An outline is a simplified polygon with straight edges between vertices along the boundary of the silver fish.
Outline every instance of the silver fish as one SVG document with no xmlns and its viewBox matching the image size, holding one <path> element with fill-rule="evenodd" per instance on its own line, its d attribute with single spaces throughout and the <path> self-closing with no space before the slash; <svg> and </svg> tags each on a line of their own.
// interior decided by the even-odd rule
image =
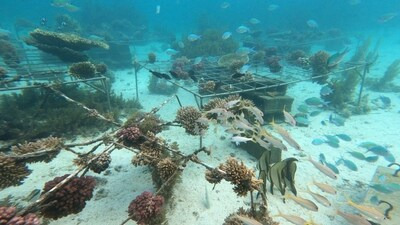
<svg viewBox="0 0 400 225">
<path fill-rule="evenodd" d="M 291 199 L 297 203 L 305 208 L 306 208 L 312 211 L 318 211 L 318 206 L 313 202 L 307 199 L 306 199 L 292 195 L 287 193 L 284 197 L 287 198 Z"/>
<path fill-rule="evenodd" d="M 308 159 L 318 170 L 319 170 L 323 173 L 329 177 L 333 179 L 337 179 L 337 177 L 335 173 L 328 167 L 318 162 L 314 161 L 311 157 L 310 155 Z"/>
<path fill-rule="evenodd" d="M 239 136 L 235 136 L 231 138 L 232 142 L 235 142 L 236 145 L 239 145 L 239 143 L 244 143 L 248 141 L 254 141 L 252 140 L 254 139 L 245 137 Z"/>
<path fill-rule="evenodd" d="M 345 219 L 345 220 L 354 225 L 371 225 L 371 224 L 368 220 L 361 216 L 353 214 L 343 212 L 339 210 L 337 210 L 337 214 Z"/>
<path fill-rule="evenodd" d="M 308 186 L 307 187 L 307 192 L 317 201 L 323 205 L 327 207 L 330 207 L 331 205 L 330 201 L 328 199 L 321 195 L 313 192 L 310 190 Z"/>
</svg>

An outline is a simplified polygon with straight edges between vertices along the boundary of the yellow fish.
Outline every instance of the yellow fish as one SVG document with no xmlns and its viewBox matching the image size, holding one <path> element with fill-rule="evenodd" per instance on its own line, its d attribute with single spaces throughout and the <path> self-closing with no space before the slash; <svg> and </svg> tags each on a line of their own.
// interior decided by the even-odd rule
<svg viewBox="0 0 400 225">
<path fill-rule="evenodd" d="M 357 209 L 362 214 L 377 221 L 382 221 L 385 219 L 385 215 L 376 209 L 372 207 L 364 205 L 360 205 L 355 203 L 350 199 L 348 199 L 347 202 L 349 205 Z"/>
</svg>

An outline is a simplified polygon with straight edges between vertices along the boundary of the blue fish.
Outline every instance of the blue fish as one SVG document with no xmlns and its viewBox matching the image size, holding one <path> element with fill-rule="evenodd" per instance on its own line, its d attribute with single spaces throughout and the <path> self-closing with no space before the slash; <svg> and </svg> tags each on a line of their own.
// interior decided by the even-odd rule
<svg viewBox="0 0 400 225">
<path fill-rule="evenodd" d="M 379 158 L 379 156 L 369 156 L 365 158 L 365 161 L 370 162 L 376 162 Z"/>
<path fill-rule="evenodd" d="M 384 156 L 385 160 L 391 163 L 392 163 L 396 161 L 395 158 L 392 153 L 389 152 L 385 155 Z"/>
<path fill-rule="evenodd" d="M 383 184 L 372 184 L 374 185 L 370 185 L 370 187 L 377 191 L 382 193 L 389 194 L 393 193 L 393 190 L 392 190 Z"/>
<path fill-rule="evenodd" d="M 320 145 L 324 143 L 325 143 L 325 141 L 319 138 L 317 138 L 313 140 L 312 143 L 314 145 Z"/>
<path fill-rule="evenodd" d="M 376 146 L 374 146 L 370 148 L 368 148 L 367 152 L 371 152 L 377 155 L 384 156 L 389 154 L 389 152 L 385 147 L 378 145 Z"/>
<path fill-rule="evenodd" d="M 327 162 L 325 157 L 323 153 L 322 152 L 319 156 L 319 159 L 321 163 L 325 165 L 333 171 L 334 173 L 339 174 L 339 172 L 338 168 L 334 165 L 330 163 Z"/>
<path fill-rule="evenodd" d="M 346 118 L 345 120 L 345 118 L 340 116 L 336 114 L 334 115 L 335 114 L 331 114 L 329 118 L 329 121 L 337 126 L 344 126 Z"/>
<path fill-rule="evenodd" d="M 352 140 L 351 137 L 346 134 L 337 134 L 335 135 L 341 139 L 341 140 L 346 141 L 351 141 Z"/>
<path fill-rule="evenodd" d="M 355 163 L 349 160 L 345 159 L 342 156 L 341 159 L 339 159 L 336 163 L 336 165 L 340 165 L 342 163 L 348 168 L 353 171 L 358 171 L 358 168 Z"/>
</svg>

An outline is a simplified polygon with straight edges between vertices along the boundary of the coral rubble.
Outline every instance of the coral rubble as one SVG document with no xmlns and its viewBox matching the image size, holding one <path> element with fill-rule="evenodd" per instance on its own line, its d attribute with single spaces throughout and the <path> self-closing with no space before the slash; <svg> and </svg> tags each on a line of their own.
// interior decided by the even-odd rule
<svg viewBox="0 0 400 225">
<path fill-rule="evenodd" d="M 22 184 L 22 181 L 29 175 L 31 171 L 26 167 L 25 163 L 19 162 L 16 160 L 3 154 L 0 154 L 0 189 L 3 189 L 12 186 L 16 186 Z"/>
<path fill-rule="evenodd" d="M 47 218 L 57 219 L 71 214 L 75 214 L 81 212 L 85 206 L 87 201 L 91 199 L 93 195 L 93 191 L 95 187 L 96 183 L 95 178 L 88 176 L 83 177 L 73 177 L 70 181 L 60 188 L 53 193 L 43 204 L 47 204 L 51 203 L 49 206 L 41 210 L 42 215 Z M 46 183 L 43 189 L 42 195 L 46 193 L 54 187 L 59 183 L 69 176 L 68 174 L 63 176 L 54 178 L 53 180 L 46 182 Z"/>
<path fill-rule="evenodd" d="M 164 202 L 164 198 L 161 196 L 157 195 L 153 195 L 151 192 L 145 191 L 134 199 L 130 204 L 128 210 L 129 216 L 139 224 L 141 225 L 148 224 L 152 224 L 151 221 L 155 220 L 157 216 L 161 213 Z"/>
</svg>

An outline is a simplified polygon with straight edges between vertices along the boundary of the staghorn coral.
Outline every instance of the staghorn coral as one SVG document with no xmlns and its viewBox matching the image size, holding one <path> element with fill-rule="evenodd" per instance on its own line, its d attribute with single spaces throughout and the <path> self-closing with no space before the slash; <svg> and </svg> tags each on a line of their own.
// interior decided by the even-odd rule
<svg viewBox="0 0 400 225">
<path fill-rule="evenodd" d="M 129 216 L 139 224 L 141 225 L 144 224 L 152 224 L 152 221 L 156 219 L 157 216 L 161 213 L 164 202 L 164 198 L 162 196 L 158 195 L 153 195 L 151 192 L 145 191 L 134 199 L 130 204 L 128 210 Z"/>
<path fill-rule="evenodd" d="M 176 121 L 182 125 L 186 132 L 187 133 L 191 135 L 199 135 L 203 133 L 208 127 L 208 125 L 200 122 L 197 120 L 202 117 L 202 116 L 201 112 L 194 107 L 188 106 L 190 107 L 183 107 L 178 110 L 176 118 Z"/>
<path fill-rule="evenodd" d="M 43 151 L 44 151 L 48 152 L 44 155 L 40 156 L 36 158 L 30 158 L 30 162 L 34 162 L 41 161 L 49 162 L 57 156 L 60 151 L 63 147 L 64 143 L 62 139 L 61 138 L 53 137 L 50 137 L 46 138 L 40 139 L 34 142 L 26 142 L 23 144 L 19 144 L 11 147 L 12 152 L 18 155 L 22 155 L 31 153 L 35 153 Z"/>
<path fill-rule="evenodd" d="M 132 158 L 132 162 L 135 166 L 144 165 L 150 165 L 154 166 L 161 160 L 162 156 L 166 154 L 165 143 L 165 141 L 159 138 L 157 138 L 154 134 L 150 133 L 147 134 L 148 138 L 145 142 L 140 145 L 139 150 L 140 148 L 140 153 L 134 156 L 133 160 Z"/>
<path fill-rule="evenodd" d="M 41 209 L 42 215 L 47 218 L 57 219 L 71 214 L 75 214 L 81 212 L 85 206 L 87 201 L 91 199 L 93 195 L 93 191 L 95 187 L 96 183 L 95 178 L 88 176 L 83 177 L 74 177 L 67 183 L 59 189 L 52 194 L 47 200 L 43 202 L 43 206 L 44 205 L 51 203 L 48 207 Z M 50 181 L 46 182 L 46 183 L 43 189 L 42 195 L 46 193 L 59 183 L 69 176 L 69 174 L 59 177 L 57 177 Z"/>
<path fill-rule="evenodd" d="M 26 166 L 24 163 L 18 162 L 14 159 L 3 154 L 0 154 L 0 189 L 3 189 L 12 186 L 16 186 L 22 184 L 22 182 L 31 172 Z"/>
<path fill-rule="evenodd" d="M 230 182 L 235 185 L 233 189 L 237 194 L 239 196 L 246 196 L 249 191 L 259 190 L 259 185 L 263 183 L 262 180 L 255 179 L 254 172 L 246 167 L 243 162 L 239 163 L 235 158 L 229 158 L 226 163 L 219 166 L 220 169 L 226 172 L 224 179 Z"/>
<path fill-rule="evenodd" d="M 310 58 L 310 64 L 313 72 L 312 73 L 313 81 L 317 82 L 319 84 L 325 84 L 328 78 L 327 74 L 329 73 L 329 70 L 327 62 L 330 56 L 329 53 L 326 52 L 321 50 L 322 51 L 319 51 L 312 56 Z M 313 77 L 320 76 L 322 75 L 327 75 L 321 77 L 315 78 Z"/>
<path fill-rule="evenodd" d="M 24 216 L 18 216 L 16 215 L 17 211 L 15 207 L 6 207 L 2 206 L 4 207 L 0 207 L 0 224 L 3 225 L 39 225 L 41 224 L 40 220 L 35 214 L 31 213 L 28 214 Z"/>
<path fill-rule="evenodd" d="M 142 139 L 142 134 L 141 130 L 137 127 L 136 126 L 132 126 L 130 127 L 122 128 L 119 132 L 118 130 L 117 136 L 121 142 L 122 141 L 125 145 L 129 146 L 133 146 L 136 145 L 140 143 Z"/>
<path fill-rule="evenodd" d="M 159 162 L 158 162 L 156 166 L 158 174 L 163 182 L 167 181 L 174 173 L 178 168 L 178 166 L 174 163 L 170 157 L 168 157 L 163 159 Z"/>
<path fill-rule="evenodd" d="M 92 63 L 88 61 L 84 62 L 80 62 L 72 64 L 69 68 L 69 71 L 70 75 L 76 78 L 81 79 L 86 79 L 93 78 L 96 74 L 96 66 Z"/>
<path fill-rule="evenodd" d="M 88 168 L 94 172 L 96 173 L 100 173 L 107 169 L 108 168 L 110 163 L 111 163 L 111 157 L 109 153 L 104 153 L 100 156 L 94 161 L 89 164 Z M 86 155 L 81 155 L 77 158 L 73 160 L 74 164 L 78 166 L 82 166 L 87 165 L 90 160 L 96 156 L 95 154 L 84 154 Z"/>
<path fill-rule="evenodd" d="M 171 70 L 172 71 L 177 75 L 176 79 L 181 79 L 185 80 L 190 78 L 189 75 L 189 73 L 185 70 L 185 66 L 189 64 L 190 62 L 190 60 L 183 56 L 176 59 L 173 63 Z"/>
</svg>

